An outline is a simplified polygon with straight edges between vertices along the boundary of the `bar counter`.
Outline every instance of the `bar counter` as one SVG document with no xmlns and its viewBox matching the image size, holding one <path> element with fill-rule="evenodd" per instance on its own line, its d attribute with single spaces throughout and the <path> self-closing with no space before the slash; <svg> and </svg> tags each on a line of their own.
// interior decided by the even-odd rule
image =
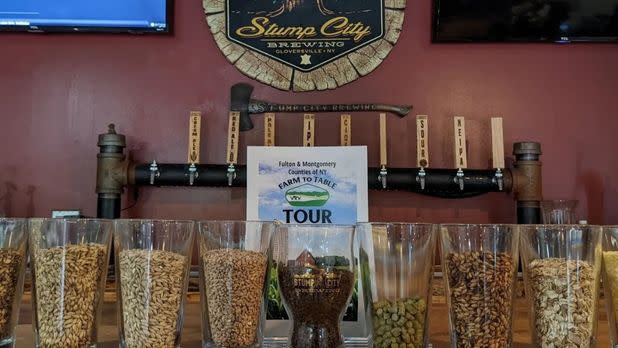
<svg viewBox="0 0 618 348">
<path fill-rule="evenodd" d="M 434 348 L 449 348 L 448 322 L 448 314 L 444 296 L 434 296 L 430 314 L 430 341 Z M 189 293 L 189 297 L 185 311 L 185 320 L 182 339 L 182 347 L 191 348 L 201 348 L 201 331 L 199 293 Z M 118 347 L 118 334 L 116 324 L 116 313 L 115 292 L 106 291 L 102 320 L 103 324 L 99 332 L 100 348 Z M 515 308 L 514 339 L 514 348 L 532 348 L 528 324 L 527 303 L 522 299 L 517 299 Z M 20 324 L 16 330 L 17 341 L 16 348 L 33 347 L 33 338 L 31 322 L 32 318 L 30 293 L 26 293 L 23 298 L 20 316 Z M 597 348 L 610 347 L 607 316 L 605 311 L 603 299 L 599 304 L 598 342 Z"/>
</svg>

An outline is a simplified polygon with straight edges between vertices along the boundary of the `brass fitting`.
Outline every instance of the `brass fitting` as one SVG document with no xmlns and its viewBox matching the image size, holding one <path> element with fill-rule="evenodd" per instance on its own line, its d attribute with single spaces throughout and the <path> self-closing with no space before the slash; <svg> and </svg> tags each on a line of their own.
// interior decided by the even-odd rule
<svg viewBox="0 0 618 348">
<path fill-rule="evenodd" d="M 97 172 L 96 193 L 108 195 L 122 195 L 124 187 L 128 184 L 127 180 L 128 166 L 129 164 L 124 153 L 124 149 L 126 146 L 126 139 L 124 135 L 116 133 L 114 124 L 110 124 L 107 133 L 99 135 L 97 146 L 101 149 L 97 156 Z"/>
</svg>

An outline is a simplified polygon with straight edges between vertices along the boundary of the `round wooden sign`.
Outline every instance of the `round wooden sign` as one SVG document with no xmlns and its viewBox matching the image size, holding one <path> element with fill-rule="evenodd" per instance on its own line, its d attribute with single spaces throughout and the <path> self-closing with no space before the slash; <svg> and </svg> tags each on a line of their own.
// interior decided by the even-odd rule
<svg viewBox="0 0 618 348">
<path fill-rule="evenodd" d="M 207 22 L 218 46 L 227 59 L 246 75 L 261 82 L 282 90 L 306 91 L 334 89 L 369 74 L 381 64 L 398 40 L 403 24 L 406 0 L 203 0 Z"/>
</svg>

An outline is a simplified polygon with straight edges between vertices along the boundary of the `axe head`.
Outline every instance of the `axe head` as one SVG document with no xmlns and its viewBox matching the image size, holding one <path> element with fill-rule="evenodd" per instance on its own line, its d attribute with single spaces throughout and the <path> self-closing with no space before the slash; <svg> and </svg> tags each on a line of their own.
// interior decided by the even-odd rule
<svg viewBox="0 0 618 348">
<path fill-rule="evenodd" d="M 254 87 L 250 85 L 245 83 L 239 83 L 231 86 L 231 102 L 230 107 L 231 111 L 235 111 L 240 113 L 239 126 L 239 131 L 247 131 L 253 129 L 253 124 L 249 112 L 249 105 L 253 88 Z"/>
</svg>

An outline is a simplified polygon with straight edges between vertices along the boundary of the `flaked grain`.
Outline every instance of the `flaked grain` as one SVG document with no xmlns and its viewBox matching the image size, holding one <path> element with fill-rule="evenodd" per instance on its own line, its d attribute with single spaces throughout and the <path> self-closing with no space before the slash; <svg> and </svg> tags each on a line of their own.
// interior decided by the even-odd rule
<svg viewBox="0 0 618 348">
<path fill-rule="evenodd" d="M 122 299 L 123 337 L 126 347 L 157 348 L 175 347 L 179 342 L 181 325 L 179 325 L 184 292 L 186 271 L 188 266 L 186 257 L 176 253 L 159 250 L 152 250 L 132 249 L 119 252 L 120 287 Z"/>
<path fill-rule="evenodd" d="M 258 325 L 260 320 L 260 312 L 267 265 L 267 256 L 263 253 L 252 251 L 233 249 L 218 249 L 204 252 L 202 261 L 206 294 L 209 327 L 212 340 L 217 346 L 226 347 L 246 347 L 256 343 Z"/>
<path fill-rule="evenodd" d="M 588 262 L 553 258 L 532 260 L 528 266 L 529 283 L 531 292 L 531 300 L 533 304 L 534 334 L 537 344 L 541 347 L 580 348 L 586 348 L 591 346 L 593 327 L 594 309 L 594 273 L 593 268 Z"/>
</svg>

